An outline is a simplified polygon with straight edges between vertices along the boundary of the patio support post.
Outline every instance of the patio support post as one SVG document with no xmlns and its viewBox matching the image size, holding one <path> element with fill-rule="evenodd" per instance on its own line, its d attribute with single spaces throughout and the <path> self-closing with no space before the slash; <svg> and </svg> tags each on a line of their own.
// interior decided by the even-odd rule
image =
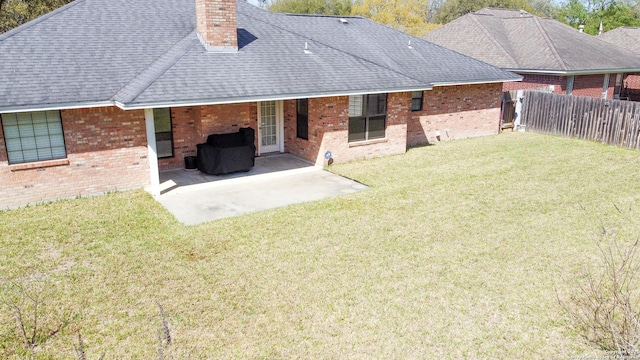
<svg viewBox="0 0 640 360">
<path fill-rule="evenodd" d="M 606 100 L 607 99 L 608 91 L 610 80 L 610 74 L 604 74 L 603 87 L 602 91 L 601 98 Z"/>
<path fill-rule="evenodd" d="M 159 173 L 157 151 L 154 120 L 153 109 L 146 108 L 145 111 L 145 120 L 147 141 L 149 168 L 151 191 L 152 196 L 160 196 L 160 190 Z"/>
</svg>

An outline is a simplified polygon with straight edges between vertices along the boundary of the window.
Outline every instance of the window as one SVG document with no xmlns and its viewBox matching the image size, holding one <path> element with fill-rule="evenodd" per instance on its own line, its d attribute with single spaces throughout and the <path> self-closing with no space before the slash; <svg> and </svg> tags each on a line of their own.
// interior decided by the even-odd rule
<svg viewBox="0 0 640 360">
<path fill-rule="evenodd" d="M 297 123 L 297 138 L 308 139 L 308 99 L 297 99 L 296 103 Z"/>
<path fill-rule="evenodd" d="M 371 94 L 369 95 L 349 96 L 349 121 L 348 138 L 349 142 L 383 138 L 385 137 L 386 120 L 387 94 Z"/>
<path fill-rule="evenodd" d="M 173 150 L 172 125 L 170 108 L 159 108 L 153 110 L 154 116 L 154 122 L 156 141 L 156 149 L 158 158 L 174 157 Z"/>
<path fill-rule="evenodd" d="M 16 113 L 6 113 L 1 115 L 3 129 L 9 163 L 14 164 L 57 159 L 66 158 L 66 152 L 60 112 L 56 111 L 47 111 Z"/>
<path fill-rule="evenodd" d="M 422 110 L 423 95 L 423 91 L 412 91 L 412 96 L 411 111 L 418 111 Z"/>
</svg>

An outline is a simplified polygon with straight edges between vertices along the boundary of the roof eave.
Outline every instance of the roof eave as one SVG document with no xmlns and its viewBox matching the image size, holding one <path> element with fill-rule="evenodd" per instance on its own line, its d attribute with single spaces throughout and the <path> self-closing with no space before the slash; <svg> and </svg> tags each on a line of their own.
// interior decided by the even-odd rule
<svg viewBox="0 0 640 360">
<path fill-rule="evenodd" d="M 214 99 L 198 99 L 177 101 L 126 103 L 115 101 L 115 105 L 125 110 L 136 110 L 150 108 L 197 106 L 216 105 L 268 101 L 290 100 L 304 98 L 315 98 L 345 96 L 369 94 L 406 92 L 415 91 L 428 91 L 437 86 L 453 86 L 482 84 L 521 81 L 523 77 L 519 76 L 516 78 L 468 81 L 450 82 L 437 82 L 426 86 L 366 89 L 349 91 L 326 92 L 320 93 L 295 93 L 275 95 L 224 98 Z"/>
<path fill-rule="evenodd" d="M 275 95 L 270 95 L 208 99 L 196 99 L 190 100 L 172 101 L 128 103 L 124 103 L 116 101 L 115 105 L 125 110 L 133 110 L 151 108 L 173 107 L 196 106 L 218 105 L 240 103 L 270 101 L 291 100 L 305 98 L 314 98 L 331 97 L 381 93 L 431 90 L 432 86 L 421 86 L 417 87 L 413 87 L 393 89 L 372 89 L 334 92 L 312 93 L 295 93 Z"/>
<path fill-rule="evenodd" d="M 537 69 L 520 69 L 516 68 L 512 69 L 508 68 L 502 68 L 505 70 L 513 72 L 519 74 L 533 74 L 556 75 L 562 76 L 585 75 L 610 74 L 617 73 L 631 73 L 640 72 L 640 68 L 629 68 L 607 69 L 598 69 L 576 70 L 559 70 Z"/>
<path fill-rule="evenodd" d="M 196 106 L 217 105 L 237 103 L 242 103 L 266 101 L 289 100 L 304 98 L 314 98 L 344 96 L 383 93 L 391 93 L 417 91 L 429 91 L 435 87 L 471 85 L 521 81 L 523 76 L 517 76 L 517 78 L 482 80 L 466 81 L 436 82 L 425 86 L 384 88 L 377 88 L 347 91 L 316 93 L 292 93 L 288 94 L 224 98 L 212 99 L 197 99 L 189 100 L 128 103 L 111 100 L 107 101 L 49 104 L 6 106 L 0 107 L 0 113 L 23 112 L 57 110 L 62 110 L 116 106 L 124 110 L 137 110 L 151 108 Z"/>
<path fill-rule="evenodd" d="M 515 82 L 522 81 L 523 77 L 519 75 L 515 74 L 513 75 L 518 75 L 514 78 L 494 80 L 479 80 L 475 81 L 455 82 L 440 82 L 432 84 L 434 87 L 439 86 L 455 86 L 468 85 L 489 84 L 498 83 L 511 82 Z"/>
<path fill-rule="evenodd" d="M 113 106 L 115 102 L 111 101 L 100 101 L 98 102 L 87 102 L 69 103 L 47 104 L 24 105 L 4 106 L 0 106 L 0 113 L 34 112 L 37 111 L 62 110 L 78 109 L 83 108 L 91 108 Z"/>
</svg>

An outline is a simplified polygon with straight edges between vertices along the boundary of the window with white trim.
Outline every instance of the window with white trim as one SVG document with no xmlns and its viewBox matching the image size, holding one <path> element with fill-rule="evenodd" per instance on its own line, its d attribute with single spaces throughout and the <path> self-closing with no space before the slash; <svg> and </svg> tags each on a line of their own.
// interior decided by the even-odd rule
<svg viewBox="0 0 640 360">
<path fill-rule="evenodd" d="M 66 158 L 66 151 L 60 111 L 56 110 L 50 111 L 27 112 L 21 113 L 5 113 L 0 115 L 2 122 L 5 143 L 9 164 L 16 164 Z"/>
<path fill-rule="evenodd" d="M 382 138 L 385 137 L 387 102 L 387 94 L 369 94 L 367 95 L 358 95 L 349 97 L 349 118 L 348 141 L 351 142 Z"/>
</svg>

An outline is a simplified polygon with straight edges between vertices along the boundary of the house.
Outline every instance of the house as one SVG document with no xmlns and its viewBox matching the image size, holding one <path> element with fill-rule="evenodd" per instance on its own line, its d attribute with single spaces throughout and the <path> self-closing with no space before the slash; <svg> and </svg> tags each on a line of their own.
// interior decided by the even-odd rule
<svg viewBox="0 0 640 360">
<path fill-rule="evenodd" d="M 636 27 L 618 27 L 602 34 L 598 36 L 599 39 L 626 49 L 636 54 L 636 56 L 640 57 L 640 28 Z M 640 72 L 636 73 L 626 74 L 623 81 L 623 89 L 621 95 L 622 97 L 632 101 L 640 101 Z"/>
<path fill-rule="evenodd" d="M 208 134 L 236 132 L 241 126 L 255 129 L 257 155 L 283 151 L 317 164 L 323 164 L 326 152 L 331 151 L 335 163 L 406 152 L 407 146 L 435 141 L 437 136 L 458 138 L 498 133 L 502 82 L 518 81 L 522 77 L 359 17 L 308 16 L 270 13 L 240 0 L 78 0 L 0 36 L 0 49 L 0 209 L 31 203 L 149 186 L 153 195 L 159 195 L 159 171 L 184 167 L 184 157 L 196 155 L 196 144 L 204 142 Z"/>
<path fill-rule="evenodd" d="M 486 8 L 479 11 L 465 15 L 423 36 L 427 40 L 453 50 L 523 76 L 523 81 L 518 83 L 510 82 L 504 84 L 503 90 L 542 89 L 556 93 L 610 99 L 619 97 L 622 89 L 623 74 L 640 71 L 640 59 L 631 52 L 574 29 L 555 20 L 534 16 L 522 10 L 514 10 Z"/>
</svg>

